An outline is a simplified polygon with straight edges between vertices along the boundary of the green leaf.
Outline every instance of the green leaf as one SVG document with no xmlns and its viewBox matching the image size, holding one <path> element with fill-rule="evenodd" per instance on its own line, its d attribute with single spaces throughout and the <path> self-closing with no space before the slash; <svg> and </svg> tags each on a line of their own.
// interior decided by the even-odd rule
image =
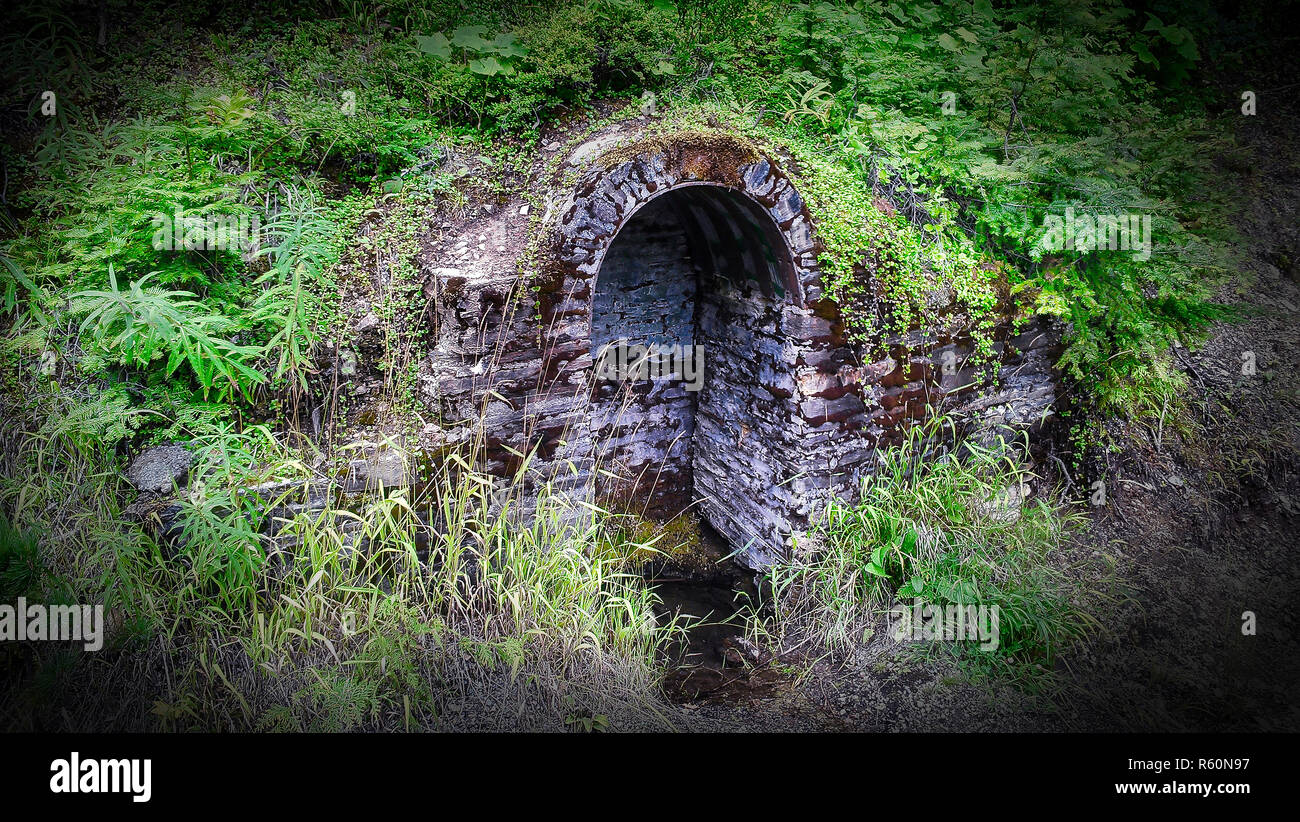
<svg viewBox="0 0 1300 822">
<path fill-rule="evenodd" d="M 483 58 L 470 60 L 468 66 L 471 72 L 482 75 L 489 76 L 494 76 L 500 74 L 513 74 L 514 71 L 512 67 L 499 61 L 496 57 L 489 56 Z"/>
<path fill-rule="evenodd" d="M 487 51 L 491 45 L 485 38 L 486 28 L 478 25 L 460 27 L 453 32 L 450 41 L 453 45 L 476 52 Z"/>
<path fill-rule="evenodd" d="M 902 540 L 901 549 L 904 554 L 910 555 L 917 543 L 918 539 L 917 532 L 913 529 L 909 529 L 904 535 Z"/>
<path fill-rule="evenodd" d="M 938 44 L 947 51 L 955 52 L 959 50 L 959 47 L 956 41 L 951 35 L 945 33 L 938 36 Z"/>
<path fill-rule="evenodd" d="M 417 49 L 422 53 L 443 60 L 451 59 L 451 45 L 447 37 L 440 33 L 436 33 L 431 36 L 416 36 Z"/>
<path fill-rule="evenodd" d="M 526 47 L 518 43 L 515 34 L 503 33 L 496 36 L 489 45 L 489 49 L 495 53 L 507 58 L 518 58 L 526 56 L 528 52 Z"/>
<path fill-rule="evenodd" d="M 1148 41 L 1143 38 L 1138 38 L 1133 41 L 1133 48 L 1138 57 L 1142 62 L 1154 65 L 1158 67 L 1158 61 L 1149 49 Z"/>
</svg>

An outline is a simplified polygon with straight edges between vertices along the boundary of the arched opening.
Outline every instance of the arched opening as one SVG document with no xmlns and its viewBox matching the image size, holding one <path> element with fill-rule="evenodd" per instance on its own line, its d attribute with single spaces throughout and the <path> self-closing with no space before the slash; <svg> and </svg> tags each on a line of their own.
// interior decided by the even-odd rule
<svg viewBox="0 0 1300 822">
<path fill-rule="evenodd" d="M 672 189 L 651 199 L 625 219 L 608 248 L 596 274 L 591 317 L 591 350 L 597 365 L 589 418 L 606 500 L 656 519 L 667 519 L 692 506 L 737 548 L 767 539 L 774 529 L 783 530 L 785 515 L 778 500 L 785 471 L 779 454 L 790 441 L 792 342 L 785 337 L 783 312 L 798 287 L 789 250 L 768 212 L 741 193 L 717 185 L 689 185 Z"/>
</svg>

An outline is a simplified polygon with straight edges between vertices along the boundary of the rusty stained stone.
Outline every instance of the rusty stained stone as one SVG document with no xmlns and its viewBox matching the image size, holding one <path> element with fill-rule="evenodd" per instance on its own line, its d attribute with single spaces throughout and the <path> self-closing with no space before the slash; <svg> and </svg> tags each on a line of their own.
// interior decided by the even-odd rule
<svg viewBox="0 0 1300 822">
<path fill-rule="evenodd" d="M 585 356 L 589 356 L 589 347 L 583 340 L 575 339 L 564 343 L 557 343 L 545 349 L 541 359 L 541 376 L 543 383 L 550 383 L 556 381 L 562 371 L 566 370 L 569 364 Z"/>
<path fill-rule="evenodd" d="M 602 222 L 608 220 L 616 227 L 622 221 L 624 214 L 631 199 L 627 191 L 618 185 L 613 183 L 608 179 L 604 179 L 597 187 L 591 198 L 593 216 Z"/>
<path fill-rule="evenodd" d="M 777 176 L 772 187 L 766 194 L 760 195 L 755 195 L 755 199 L 771 214 L 775 223 L 780 227 L 782 220 L 777 219 L 773 211 L 783 195 L 791 186 L 788 180 L 782 176 Z"/>
<path fill-rule="evenodd" d="M 910 401 L 917 400 L 924 400 L 927 395 L 925 383 L 915 382 L 884 391 L 879 400 L 880 407 L 886 411 L 890 411 Z"/>
<path fill-rule="evenodd" d="M 825 400 L 833 400 L 838 399 L 849 393 L 858 393 L 853 382 L 846 383 L 837 373 L 830 373 L 815 371 L 809 373 L 801 374 L 796 380 L 801 395 L 808 399 L 817 398 Z"/>
<path fill-rule="evenodd" d="M 634 161 L 627 161 L 608 170 L 605 175 L 605 179 L 613 186 L 619 186 L 631 179 L 637 176 L 637 163 Z"/>
<path fill-rule="evenodd" d="M 835 370 L 840 365 L 851 360 L 851 354 L 842 348 L 825 345 L 810 345 L 800 348 L 795 362 L 795 366 L 808 366 L 828 373 Z"/>
<path fill-rule="evenodd" d="M 910 382 L 931 380 L 934 372 L 934 365 L 929 358 L 918 356 L 909 356 L 904 361 L 894 360 L 897 364 L 895 368 L 879 380 L 880 385 L 886 388 L 895 388 Z"/>
<path fill-rule="evenodd" d="M 908 416 L 906 405 L 898 405 L 891 409 L 879 409 L 870 416 L 870 423 L 883 429 L 881 440 L 897 443 L 899 439 L 890 439 L 891 432 Z"/>
<path fill-rule="evenodd" d="M 908 382 L 916 381 L 927 382 L 933 381 L 935 369 L 934 364 L 930 358 L 923 356 L 912 356 L 909 360 L 908 365 L 904 370 L 904 375 Z"/>
<path fill-rule="evenodd" d="M 835 344 L 837 337 L 832 321 L 815 314 L 791 313 L 786 315 L 785 332 L 792 338 L 811 343 L 826 343 Z"/>
</svg>

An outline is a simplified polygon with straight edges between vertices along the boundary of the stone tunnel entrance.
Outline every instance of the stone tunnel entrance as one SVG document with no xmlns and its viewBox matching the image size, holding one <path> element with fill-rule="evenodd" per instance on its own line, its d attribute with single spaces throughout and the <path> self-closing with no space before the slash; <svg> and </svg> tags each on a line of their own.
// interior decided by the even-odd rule
<svg viewBox="0 0 1300 822">
<path fill-rule="evenodd" d="M 825 291 L 811 213 L 781 159 L 736 136 L 715 132 L 683 132 L 624 141 L 617 127 L 571 150 L 566 163 L 575 176 L 556 176 L 564 193 L 549 201 L 543 219 L 543 266 L 536 284 L 536 328 L 521 322 L 517 342 L 485 376 L 493 380 L 489 437 L 506 453 L 538 453 L 537 474 L 564 478 L 566 492 L 584 501 L 593 493 L 625 510 L 665 519 L 691 506 L 727 541 L 743 565 L 759 569 L 787 556 L 831 497 L 854 499 L 876 463 L 875 446 L 909 420 L 924 418 L 932 371 L 926 350 L 911 351 L 901 340 L 882 341 L 878 352 L 849 341 L 838 305 Z M 691 375 L 679 372 L 676 379 L 606 379 L 602 350 L 619 341 L 683 354 L 688 346 L 702 347 L 703 371 L 698 391 L 686 391 Z M 462 396 L 477 397 L 474 381 L 441 380 Z M 945 332 L 919 347 L 957 346 L 960 341 Z M 483 333 L 471 341 L 477 352 L 493 342 Z M 471 295 L 486 299 L 486 285 Z"/>
<path fill-rule="evenodd" d="M 781 385 L 792 360 L 793 342 L 785 337 L 783 311 L 798 288 L 790 253 L 771 217 L 751 199 L 729 188 L 707 184 L 682 186 L 651 199 L 622 223 L 596 273 L 591 316 L 591 351 L 598 362 L 589 419 L 606 499 L 636 513 L 666 520 L 692 507 L 739 549 L 764 539 L 771 521 L 788 517 L 778 506 L 774 487 L 785 477 L 777 452 L 790 437 L 789 390 Z M 624 372 L 599 368 L 601 356 L 610 364 L 621 346 Z M 639 374 L 635 363 L 650 360 Z"/>
<path fill-rule="evenodd" d="M 506 484 L 518 484 L 523 500 L 545 487 L 579 504 L 599 495 L 629 511 L 666 518 L 692 507 L 728 542 L 742 564 L 759 569 L 789 555 L 831 498 L 855 499 L 878 463 L 876 447 L 898 439 L 906 425 L 926 417 L 933 402 L 967 414 L 1031 422 L 1053 399 L 1054 332 L 1028 326 L 1013 338 L 1010 313 L 1000 328 L 997 386 L 962 364 L 975 347 L 959 310 L 940 326 L 877 339 L 869 347 L 849 339 L 838 305 L 825 291 L 812 215 L 784 166 L 793 162 L 732 134 L 686 131 L 647 137 L 630 124 L 616 124 L 568 152 L 536 209 L 498 210 L 470 231 L 484 250 L 486 235 L 505 237 L 525 219 L 538 242 L 531 276 L 523 278 L 518 259 L 474 253 L 465 238 L 450 251 L 459 268 L 431 267 L 425 288 L 434 341 L 419 377 L 430 420 L 420 437 L 428 452 L 480 445 L 483 470 Z M 679 373 L 677 379 L 601 380 L 601 350 L 619 340 L 679 353 L 702 347 L 702 375 Z M 952 374 L 935 367 L 947 356 L 956 367 Z M 698 392 L 686 388 L 699 375 Z"/>
<path fill-rule="evenodd" d="M 316 510 L 342 496 L 425 482 L 425 468 L 473 469 L 491 478 L 496 509 L 530 521 L 544 498 L 561 504 L 545 511 L 556 525 L 586 522 L 594 498 L 619 501 L 623 509 L 665 519 L 692 507 L 727 542 L 741 565 L 757 570 L 811 546 L 805 538 L 830 499 L 855 500 L 879 464 L 877 446 L 899 441 L 907 425 L 927 418 L 933 402 L 982 424 L 1032 430 L 1049 418 L 1056 393 L 1060 330 L 1036 319 L 1026 326 L 1014 301 L 1000 308 L 992 376 L 963 363 L 976 348 L 967 311 L 952 288 L 928 294 L 947 315 L 941 325 L 851 341 L 836 301 L 825 291 L 812 215 L 784 166 L 794 159 L 725 133 L 685 131 L 646 137 L 634 124 L 617 124 L 570 150 L 535 201 L 486 211 L 461 225 L 459 243 L 438 233 L 421 241 L 424 307 L 418 317 L 431 342 L 418 371 L 420 428 L 413 462 L 399 450 L 359 440 L 370 456 L 351 463 L 346 481 L 323 477 L 306 485 L 300 510 Z M 352 346 L 339 352 L 337 375 L 346 378 L 360 404 L 351 420 L 371 436 L 377 431 L 363 415 L 392 413 L 383 341 L 389 330 L 363 299 Z M 601 381 L 600 350 L 619 339 L 637 345 L 702 348 L 702 372 L 672 379 Z M 510 236 L 526 238 L 520 255 L 508 255 Z M 864 259 L 857 284 L 871 290 Z M 485 255 L 489 236 L 503 243 Z"/>
</svg>

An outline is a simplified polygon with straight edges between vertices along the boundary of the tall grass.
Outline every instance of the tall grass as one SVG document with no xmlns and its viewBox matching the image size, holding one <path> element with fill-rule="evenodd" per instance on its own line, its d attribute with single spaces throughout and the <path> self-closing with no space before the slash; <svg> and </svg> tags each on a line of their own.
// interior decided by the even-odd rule
<svg viewBox="0 0 1300 822">
<path fill-rule="evenodd" d="M 523 505 L 522 490 L 501 494 L 468 453 L 448 455 L 417 486 L 385 489 L 353 498 L 338 492 L 330 462 L 263 428 L 198 436 L 190 486 L 179 498 L 180 543 L 162 547 L 125 522 L 115 458 L 97 436 L 39 435 L 11 422 L 6 428 L 0 503 L 18 531 L 39 533 L 46 580 L 72 580 L 74 601 L 107 604 L 112 614 L 106 654 L 74 656 L 68 666 L 51 668 L 54 650 L 31 647 L 23 686 L 0 700 L 0 713 L 7 728 L 277 730 L 429 729 L 448 727 L 566 729 L 674 727 L 657 689 L 662 650 L 680 626 L 656 619 L 654 594 L 629 559 L 649 546 L 626 543 L 626 530 L 604 511 L 542 488 L 524 517 L 510 511 Z M 325 507 L 303 507 L 301 502 L 329 487 Z"/>
<path fill-rule="evenodd" d="M 896 602 L 915 598 L 939 605 L 996 605 L 1000 612 L 1000 643 L 996 652 L 982 652 L 959 643 L 946 646 L 977 666 L 1031 682 L 1050 670 L 1057 650 L 1097 626 L 1081 604 L 1081 589 L 1073 579 L 1065 552 L 1069 533 L 1084 520 L 1081 514 L 1057 511 L 1037 497 L 1020 501 L 1036 478 L 1016 461 L 1013 448 L 980 446 L 967 441 L 954 450 L 942 444 L 953 440 L 949 421 L 938 419 L 910 430 L 903 445 L 881 450 L 878 470 L 864 481 L 859 503 L 832 502 L 823 518 L 787 560 L 770 569 L 775 612 L 767 627 L 784 646 L 804 645 L 846 656 L 879 632 L 885 612 Z"/>
</svg>

